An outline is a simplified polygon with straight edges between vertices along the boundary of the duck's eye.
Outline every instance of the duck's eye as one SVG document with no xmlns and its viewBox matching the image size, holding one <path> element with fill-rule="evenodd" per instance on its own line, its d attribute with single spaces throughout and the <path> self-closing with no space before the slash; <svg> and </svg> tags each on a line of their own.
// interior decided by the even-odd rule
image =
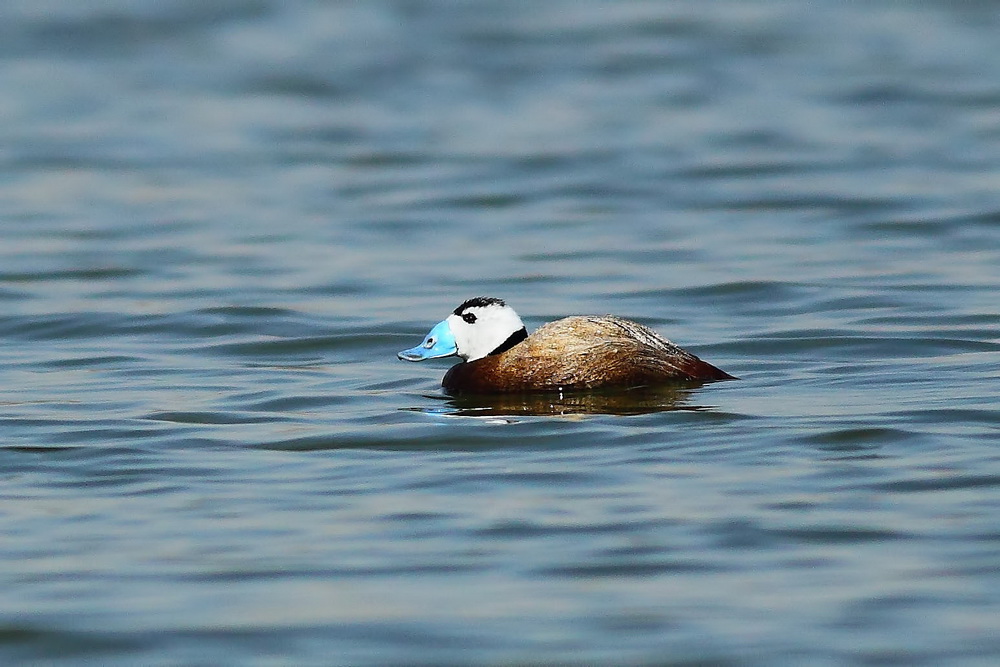
<svg viewBox="0 0 1000 667">
<path fill-rule="evenodd" d="M 424 347 L 429 349 L 433 347 L 436 341 L 433 337 L 428 337 L 424 343 Z"/>
<path fill-rule="evenodd" d="M 471 313 L 465 313 L 461 316 L 465 322 L 471 324 L 475 323 L 477 319 L 475 314 Z"/>
</svg>

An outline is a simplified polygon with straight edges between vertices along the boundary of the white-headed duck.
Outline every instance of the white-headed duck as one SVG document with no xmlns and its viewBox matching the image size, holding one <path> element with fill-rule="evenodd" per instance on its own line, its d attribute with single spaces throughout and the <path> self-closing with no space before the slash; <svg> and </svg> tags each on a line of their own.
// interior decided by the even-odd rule
<svg viewBox="0 0 1000 667">
<path fill-rule="evenodd" d="M 633 321 L 613 316 L 572 316 L 546 324 L 529 336 L 518 314 L 500 298 L 478 297 L 465 301 L 444 320 L 433 327 L 420 345 L 397 353 L 400 360 L 417 361 L 456 355 L 464 359 L 445 374 L 442 385 L 451 394 L 481 394 L 611 388 L 628 388 L 683 381 L 711 381 L 735 378 L 676 345 L 645 326 Z"/>
</svg>

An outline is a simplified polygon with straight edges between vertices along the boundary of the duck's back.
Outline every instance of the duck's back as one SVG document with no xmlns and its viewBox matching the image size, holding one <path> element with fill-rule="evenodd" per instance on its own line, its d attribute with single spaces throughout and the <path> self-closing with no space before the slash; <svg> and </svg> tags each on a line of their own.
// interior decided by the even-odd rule
<svg viewBox="0 0 1000 667">
<path fill-rule="evenodd" d="M 593 389 L 605 387 L 633 387 L 675 381 L 719 380 L 733 377 L 662 337 L 654 331 L 636 322 L 612 316 L 574 316 L 546 324 L 522 342 L 503 353 L 456 365 L 446 375 L 442 385 L 451 393 L 486 393 L 567 389 Z"/>
</svg>

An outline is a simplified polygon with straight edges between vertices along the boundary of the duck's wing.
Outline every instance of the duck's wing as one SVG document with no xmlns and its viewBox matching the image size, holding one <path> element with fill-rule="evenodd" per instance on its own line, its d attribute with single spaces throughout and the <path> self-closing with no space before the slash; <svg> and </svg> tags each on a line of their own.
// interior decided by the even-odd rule
<svg viewBox="0 0 1000 667">
<path fill-rule="evenodd" d="M 577 376 L 588 386 L 595 386 L 603 382 L 634 384 L 647 384 L 675 380 L 691 380 L 700 381 L 734 379 L 731 375 L 702 360 L 651 329 L 634 321 L 608 315 L 570 317 L 545 325 L 537 331 L 539 346 L 546 349 L 531 350 L 536 357 L 550 357 L 549 362 L 564 365 L 568 375 Z M 561 341 L 555 348 L 542 345 L 546 341 Z"/>
</svg>

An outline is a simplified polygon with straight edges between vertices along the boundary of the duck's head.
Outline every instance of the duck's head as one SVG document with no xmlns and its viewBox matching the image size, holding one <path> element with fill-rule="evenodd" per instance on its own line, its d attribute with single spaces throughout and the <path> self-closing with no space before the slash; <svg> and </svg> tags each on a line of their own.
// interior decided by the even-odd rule
<svg viewBox="0 0 1000 667">
<path fill-rule="evenodd" d="M 489 297 L 477 297 L 466 301 L 444 320 L 433 327 L 420 345 L 397 353 L 400 360 L 419 361 L 456 355 L 467 361 L 474 361 L 492 354 L 499 354 L 527 338 L 526 329 L 516 312 L 501 299 Z"/>
</svg>

